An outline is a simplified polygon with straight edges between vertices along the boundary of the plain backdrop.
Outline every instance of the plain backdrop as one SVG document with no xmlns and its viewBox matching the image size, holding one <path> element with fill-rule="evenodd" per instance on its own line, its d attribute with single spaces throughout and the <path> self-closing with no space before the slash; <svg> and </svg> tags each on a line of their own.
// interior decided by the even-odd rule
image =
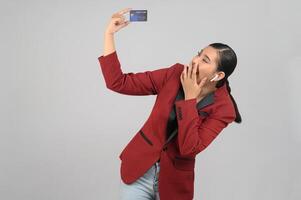
<svg viewBox="0 0 301 200">
<path fill-rule="evenodd" d="M 300 91 L 301 57 L 300 0 L 257 0 L 243 1 L 239 0 L 181 1 L 170 0 L 158 1 L 47 0 L 42 1 L 32 0 L 1 0 L 0 9 L 1 35 L 0 50 L 1 60 L 0 99 L 1 103 L 0 130 L 0 200 L 82 200 L 119 199 L 120 163 L 118 156 L 121 151 L 148 117 L 156 96 L 134 96 L 118 94 L 106 88 L 97 57 L 103 54 L 103 34 L 112 14 L 124 8 L 148 9 L 148 21 L 132 23 L 115 34 L 116 49 L 124 72 L 140 72 L 170 66 L 178 62 L 187 64 L 198 51 L 213 42 L 221 42 L 230 45 L 235 51 L 238 58 L 237 68 L 229 79 L 232 92 L 240 110 L 243 120 L 242 124 L 233 123 L 223 130 L 208 148 L 197 155 L 194 200 L 268 200 L 301 200 L 301 158 Z"/>
</svg>

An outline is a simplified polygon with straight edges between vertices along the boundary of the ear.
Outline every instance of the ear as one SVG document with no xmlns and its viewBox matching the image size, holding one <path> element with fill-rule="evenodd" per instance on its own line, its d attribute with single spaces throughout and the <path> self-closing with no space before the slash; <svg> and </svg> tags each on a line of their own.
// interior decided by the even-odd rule
<svg viewBox="0 0 301 200">
<path fill-rule="evenodd" d="M 225 77 L 225 73 L 223 71 L 219 71 L 218 73 L 217 71 L 218 76 L 218 80 L 217 81 L 221 80 Z"/>
</svg>

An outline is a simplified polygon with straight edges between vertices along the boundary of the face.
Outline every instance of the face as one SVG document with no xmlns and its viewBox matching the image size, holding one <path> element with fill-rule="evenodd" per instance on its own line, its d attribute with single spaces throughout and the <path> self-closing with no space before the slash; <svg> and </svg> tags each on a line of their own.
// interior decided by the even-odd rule
<svg viewBox="0 0 301 200">
<path fill-rule="evenodd" d="M 192 65 L 194 66 L 198 66 L 196 74 L 197 76 L 197 81 L 199 84 L 201 80 L 205 77 L 207 77 L 207 82 L 211 82 L 209 81 L 217 74 L 219 75 L 217 79 L 214 83 L 218 80 L 222 79 L 224 77 L 224 73 L 222 72 L 217 72 L 218 55 L 218 51 L 214 48 L 210 46 L 207 46 L 199 51 L 193 58 L 192 61 Z"/>
</svg>

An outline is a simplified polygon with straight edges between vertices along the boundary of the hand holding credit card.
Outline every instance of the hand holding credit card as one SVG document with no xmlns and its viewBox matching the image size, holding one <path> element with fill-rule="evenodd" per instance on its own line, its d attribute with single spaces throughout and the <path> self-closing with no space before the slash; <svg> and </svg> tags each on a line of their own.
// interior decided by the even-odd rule
<svg viewBox="0 0 301 200">
<path fill-rule="evenodd" d="M 128 25 L 129 23 L 134 22 L 143 22 L 147 21 L 147 10 L 134 10 L 131 8 L 126 8 L 122 10 L 113 14 L 111 18 L 108 26 L 106 30 L 106 33 L 113 34 L 118 31 L 122 28 Z"/>
<path fill-rule="evenodd" d="M 143 22 L 147 21 L 147 10 L 134 10 L 130 9 L 129 16 L 127 11 L 127 13 L 124 14 L 126 14 L 125 17 L 128 21 L 133 22 Z"/>
</svg>

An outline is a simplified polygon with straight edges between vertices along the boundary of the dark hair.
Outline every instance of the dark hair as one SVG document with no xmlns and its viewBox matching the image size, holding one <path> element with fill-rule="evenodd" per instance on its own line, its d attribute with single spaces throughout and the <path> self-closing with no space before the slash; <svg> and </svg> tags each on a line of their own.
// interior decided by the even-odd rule
<svg viewBox="0 0 301 200">
<path fill-rule="evenodd" d="M 225 73 L 225 77 L 217 82 L 216 87 L 218 88 L 224 85 L 225 84 L 227 85 L 227 89 L 231 98 L 235 108 L 236 116 L 235 122 L 240 123 L 241 123 L 242 119 L 240 114 L 236 103 L 232 95 L 231 94 L 231 89 L 229 85 L 228 77 L 231 75 L 235 68 L 237 64 L 237 57 L 233 49 L 227 45 L 222 43 L 212 43 L 207 46 L 210 46 L 218 50 L 218 57 L 217 62 L 218 68 L 217 66 L 217 71 L 222 71 Z"/>
</svg>

